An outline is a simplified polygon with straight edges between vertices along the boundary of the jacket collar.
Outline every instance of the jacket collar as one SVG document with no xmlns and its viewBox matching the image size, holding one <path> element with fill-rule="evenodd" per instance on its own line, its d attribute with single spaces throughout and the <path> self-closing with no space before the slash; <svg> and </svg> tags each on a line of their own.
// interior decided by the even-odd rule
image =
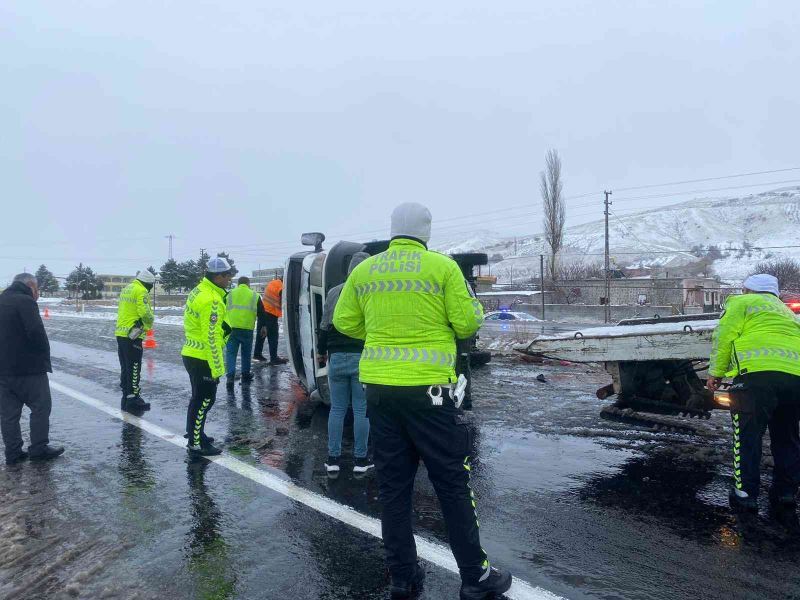
<svg viewBox="0 0 800 600">
<path fill-rule="evenodd" d="M 199 285 L 201 287 L 205 290 L 214 292 L 223 299 L 225 299 L 227 295 L 226 291 L 215 284 L 205 277 L 204 276 Z"/>
<path fill-rule="evenodd" d="M 390 243 L 389 248 L 400 245 L 417 247 L 422 249 L 427 250 L 427 246 L 422 242 L 414 238 L 397 236 L 392 239 Z"/>
<path fill-rule="evenodd" d="M 33 296 L 33 292 L 30 287 L 23 283 L 19 281 L 12 283 L 6 291 L 26 294 L 32 298 Z"/>
</svg>

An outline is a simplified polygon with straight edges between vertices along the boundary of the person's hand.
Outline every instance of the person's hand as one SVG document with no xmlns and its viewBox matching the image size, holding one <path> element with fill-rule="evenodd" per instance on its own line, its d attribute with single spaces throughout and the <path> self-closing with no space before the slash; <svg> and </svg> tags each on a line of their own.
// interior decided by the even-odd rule
<svg viewBox="0 0 800 600">
<path fill-rule="evenodd" d="M 259 331 L 259 337 L 261 337 L 263 338 L 267 336 L 267 330 L 266 326 L 262 326 L 262 327 Z"/>
<path fill-rule="evenodd" d="M 713 392 L 717 390 L 724 379 L 722 377 L 708 376 L 706 383 L 706 387 L 709 391 Z"/>
</svg>

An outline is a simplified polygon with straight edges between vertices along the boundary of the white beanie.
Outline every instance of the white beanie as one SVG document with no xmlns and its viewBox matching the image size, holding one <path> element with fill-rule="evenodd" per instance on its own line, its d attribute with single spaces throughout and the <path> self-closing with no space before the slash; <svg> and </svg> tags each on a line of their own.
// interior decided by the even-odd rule
<svg viewBox="0 0 800 600">
<path fill-rule="evenodd" d="M 426 243 L 430 240 L 431 226 L 432 217 L 430 211 L 421 204 L 412 202 L 401 204 L 395 208 L 391 216 L 391 228 L 390 237 L 404 236 L 414 238 Z"/>
<path fill-rule="evenodd" d="M 743 288 L 756 292 L 766 292 L 774 294 L 776 296 L 780 295 L 778 279 L 774 276 L 769 274 L 755 274 L 746 278 L 743 284 Z"/>
<path fill-rule="evenodd" d="M 143 269 L 137 272 L 136 278 L 141 282 L 151 284 L 155 283 L 155 276 L 147 269 Z"/>
</svg>

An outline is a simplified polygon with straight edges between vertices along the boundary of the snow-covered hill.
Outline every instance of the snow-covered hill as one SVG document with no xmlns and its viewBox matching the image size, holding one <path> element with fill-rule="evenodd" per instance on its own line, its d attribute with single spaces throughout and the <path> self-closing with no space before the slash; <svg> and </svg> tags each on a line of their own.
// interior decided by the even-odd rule
<svg viewBox="0 0 800 600">
<path fill-rule="evenodd" d="M 780 246 L 800 246 L 800 185 L 742 197 L 700 198 L 664 207 L 616 216 L 614 210 L 630 207 L 620 203 L 612 208 L 610 223 L 610 244 L 613 263 L 618 266 L 660 267 L 678 270 L 705 257 L 713 261 L 711 271 L 726 280 L 737 281 L 750 272 L 758 261 L 775 257 L 790 257 L 800 260 L 800 248 L 780 248 Z M 539 254 L 547 255 L 549 251 L 541 234 L 512 238 L 504 237 L 499 233 L 487 231 L 469 235 L 469 239 L 460 240 L 456 237 L 433 244 L 437 249 L 447 253 L 474 251 L 487 252 L 492 262 L 491 270 L 501 281 L 520 280 L 539 274 Z M 600 263 L 603 257 L 604 227 L 602 220 L 568 228 L 565 232 L 565 247 L 561 254 L 561 263 Z"/>
</svg>

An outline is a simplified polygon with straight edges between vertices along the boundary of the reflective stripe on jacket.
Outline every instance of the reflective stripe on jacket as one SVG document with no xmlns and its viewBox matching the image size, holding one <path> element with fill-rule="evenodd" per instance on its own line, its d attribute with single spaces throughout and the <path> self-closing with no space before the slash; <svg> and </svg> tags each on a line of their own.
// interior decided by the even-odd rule
<svg viewBox="0 0 800 600">
<path fill-rule="evenodd" d="M 252 331 L 255 325 L 257 316 L 257 305 L 260 300 L 258 293 L 250 289 L 248 285 L 244 284 L 240 284 L 228 293 L 226 307 L 226 318 L 228 323 L 232 328 L 248 330 Z"/>
<path fill-rule="evenodd" d="M 709 374 L 718 377 L 762 371 L 779 371 L 800 376 L 800 323 L 790 309 L 775 295 L 764 293 L 752 293 L 728 297 L 720 322 L 714 332 Z"/>
<path fill-rule="evenodd" d="M 277 317 L 282 317 L 281 301 L 282 301 L 281 295 L 283 290 L 283 281 L 276 279 L 266 285 L 263 296 L 264 307 L 267 312 Z"/>
<path fill-rule="evenodd" d="M 223 330 L 223 324 L 226 314 L 226 308 L 225 304 L 226 292 L 205 278 L 192 290 L 187 299 L 184 315 L 184 325 L 185 341 L 181 355 L 207 361 L 213 378 L 218 378 L 225 374 L 224 354 L 225 342 Z"/>
<path fill-rule="evenodd" d="M 137 321 L 141 320 L 144 330 L 140 337 L 145 337 L 145 331 L 153 328 L 154 316 L 150 301 L 149 293 L 146 287 L 137 279 L 124 288 L 119 299 L 118 314 L 115 332 L 116 337 L 127 337 L 130 330 Z"/>
<path fill-rule="evenodd" d="M 336 306 L 333 323 L 338 331 L 353 338 L 366 339 L 360 363 L 360 380 L 364 383 L 403 386 L 446 384 L 455 382 L 456 338 L 463 339 L 474 335 L 484 320 L 482 305 L 473 297 L 458 265 L 447 256 L 428 250 L 418 241 L 399 238 L 391 242 L 388 250 L 362 262 L 347 279 Z"/>
</svg>

